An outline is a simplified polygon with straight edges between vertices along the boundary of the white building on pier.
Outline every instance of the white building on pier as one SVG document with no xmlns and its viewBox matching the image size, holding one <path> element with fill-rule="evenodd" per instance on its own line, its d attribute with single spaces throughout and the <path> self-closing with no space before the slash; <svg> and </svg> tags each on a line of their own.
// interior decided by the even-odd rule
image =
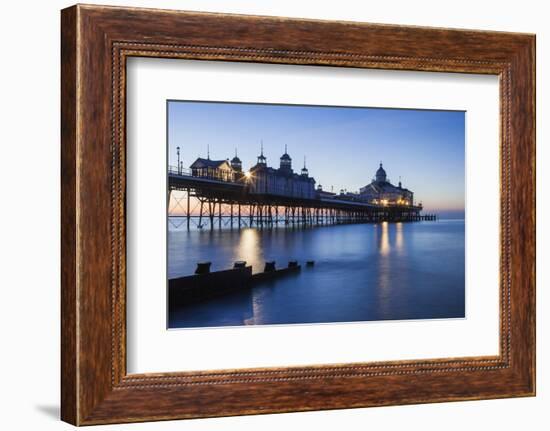
<svg viewBox="0 0 550 431">
<path fill-rule="evenodd" d="M 413 192 L 403 187 L 400 180 L 397 186 L 392 184 L 387 177 L 386 172 L 383 167 L 381 162 L 374 178 L 371 183 L 361 188 L 359 194 L 361 199 L 375 204 L 390 205 L 413 205 Z"/>
<path fill-rule="evenodd" d="M 278 169 L 267 166 L 267 160 L 263 153 L 263 147 L 257 159 L 257 163 L 249 171 L 248 181 L 251 193 L 277 195 L 296 198 L 313 199 L 317 198 L 315 187 L 315 179 L 310 176 L 304 160 L 304 166 L 301 170 L 300 174 L 293 172 L 292 165 L 292 160 L 288 153 L 285 145 L 285 152 L 280 158 L 280 165 Z"/>
</svg>

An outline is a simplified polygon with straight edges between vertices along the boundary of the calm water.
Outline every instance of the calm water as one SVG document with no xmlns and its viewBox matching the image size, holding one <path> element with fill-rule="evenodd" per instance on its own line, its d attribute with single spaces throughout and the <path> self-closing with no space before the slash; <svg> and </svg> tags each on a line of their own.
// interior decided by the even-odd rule
<svg viewBox="0 0 550 431">
<path fill-rule="evenodd" d="M 303 266 L 300 273 L 269 282 L 255 288 L 185 307 L 169 315 L 170 328 L 303 323 L 338 322 L 465 317 L 465 254 L 464 220 L 440 220 L 435 222 L 364 224 L 330 226 L 301 229 L 284 229 L 260 230 L 252 229 L 212 231 L 187 231 L 183 228 L 170 228 L 168 235 L 169 258 L 168 273 L 169 278 L 193 274 L 198 261 L 212 261 L 212 271 L 231 268 L 236 260 L 245 260 L 253 266 L 253 272 L 262 271 L 265 260 L 275 260 L 278 267 L 286 267 L 288 260 L 297 260 L 304 265 L 306 260 L 316 260 L 313 268 Z"/>
</svg>

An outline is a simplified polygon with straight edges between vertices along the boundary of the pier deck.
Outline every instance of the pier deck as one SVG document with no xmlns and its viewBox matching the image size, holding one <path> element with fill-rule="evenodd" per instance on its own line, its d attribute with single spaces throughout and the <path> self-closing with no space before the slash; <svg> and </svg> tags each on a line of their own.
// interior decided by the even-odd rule
<svg viewBox="0 0 550 431">
<path fill-rule="evenodd" d="M 186 173 L 170 171 L 168 175 L 168 196 L 174 191 L 181 191 L 185 193 L 184 198 L 180 198 L 177 204 L 183 212 L 187 229 L 193 224 L 200 228 L 207 227 L 211 229 L 226 227 L 268 227 L 280 225 L 313 226 L 352 223 L 373 223 L 386 221 L 393 222 L 409 222 L 436 219 L 435 215 L 421 215 L 422 205 L 386 205 L 354 200 L 338 196 L 331 198 L 318 197 L 314 199 L 301 198 L 267 193 L 260 194 L 251 192 L 245 183 L 192 176 Z M 198 200 L 198 208 L 191 208 L 191 198 Z"/>
</svg>

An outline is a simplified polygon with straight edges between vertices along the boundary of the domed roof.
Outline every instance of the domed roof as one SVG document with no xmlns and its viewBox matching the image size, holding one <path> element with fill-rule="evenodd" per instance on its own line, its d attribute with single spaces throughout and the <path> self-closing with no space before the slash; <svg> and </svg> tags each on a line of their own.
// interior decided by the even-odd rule
<svg viewBox="0 0 550 431">
<path fill-rule="evenodd" d="M 385 183 L 387 180 L 386 172 L 383 168 L 382 166 L 382 162 L 381 161 L 379 169 L 376 172 L 376 177 L 375 175 L 376 181 L 376 182 L 381 183 Z"/>
</svg>

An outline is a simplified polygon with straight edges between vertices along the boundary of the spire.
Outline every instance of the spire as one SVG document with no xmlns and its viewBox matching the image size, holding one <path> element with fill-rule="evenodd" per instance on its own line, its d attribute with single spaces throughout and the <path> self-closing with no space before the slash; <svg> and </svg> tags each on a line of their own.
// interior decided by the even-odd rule
<svg viewBox="0 0 550 431">
<path fill-rule="evenodd" d="M 207 144 L 207 159 L 210 160 L 210 157 L 209 144 Z"/>
<path fill-rule="evenodd" d="M 266 158 L 263 153 L 263 140 L 261 140 L 261 152 L 260 156 L 258 156 L 257 160 L 257 164 L 262 165 L 266 165 Z"/>
<path fill-rule="evenodd" d="M 398 184 L 399 188 L 402 188 L 401 176 L 399 176 L 399 183 Z"/>
<path fill-rule="evenodd" d="M 306 166 L 306 156 L 304 156 L 304 165 L 301 171 L 302 175 L 304 176 L 308 176 L 308 170 Z"/>
<path fill-rule="evenodd" d="M 235 158 L 239 157 L 238 156 L 237 152 L 237 148 L 235 148 Z"/>
</svg>

